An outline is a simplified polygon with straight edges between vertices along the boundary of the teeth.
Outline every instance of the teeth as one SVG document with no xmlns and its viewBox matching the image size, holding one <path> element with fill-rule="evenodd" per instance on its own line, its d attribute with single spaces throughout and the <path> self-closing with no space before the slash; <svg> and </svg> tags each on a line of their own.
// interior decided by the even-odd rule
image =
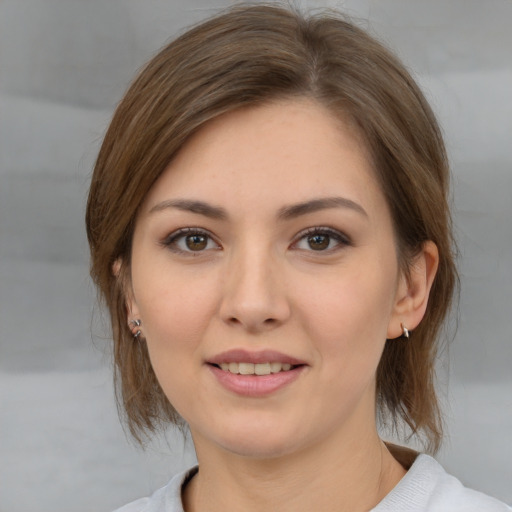
<svg viewBox="0 0 512 512">
<path fill-rule="evenodd" d="M 242 375 L 250 375 L 255 373 L 254 368 L 255 365 L 252 363 L 239 363 L 238 366 L 238 372 Z"/>
<path fill-rule="evenodd" d="M 254 367 L 254 373 L 257 375 L 269 375 L 271 372 L 270 363 L 265 363 L 261 364 L 255 364 Z"/>
<path fill-rule="evenodd" d="M 232 362 L 230 363 L 222 363 L 219 365 L 222 370 L 235 374 L 248 375 L 268 375 L 272 373 L 277 373 L 281 371 L 289 371 L 292 367 L 290 363 L 271 362 L 252 364 L 254 363 L 240 363 Z"/>
<path fill-rule="evenodd" d="M 277 362 L 274 362 L 270 364 L 271 373 L 278 373 L 280 370 L 281 372 L 282 364 L 278 362 Z"/>
</svg>

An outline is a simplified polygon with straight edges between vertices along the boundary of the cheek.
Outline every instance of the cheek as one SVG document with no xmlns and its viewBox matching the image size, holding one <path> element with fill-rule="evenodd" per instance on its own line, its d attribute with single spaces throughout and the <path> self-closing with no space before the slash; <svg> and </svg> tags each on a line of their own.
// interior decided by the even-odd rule
<svg viewBox="0 0 512 512">
<path fill-rule="evenodd" d="M 312 340 L 317 340 L 319 353 L 326 363 L 330 360 L 343 361 L 343 365 L 350 370 L 355 366 L 363 365 L 367 362 L 372 365 L 377 364 L 385 342 L 388 325 L 393 305 L 395 282 L 394 264 L 386 262 L 375 264 L 360 262 L 357 266 L 344 268 L 330 276 L 321 283 L 305 283 L 305 288 L 300 294 L 305 298 L 300 309 L 302 313 L 302 324 Z"/>
<path fill-rule="evenodd" d="M 188 360 L 193 361 L 195 352 L 216 308 L 216 277 L 193 278 L 185 273 L 174 272 L 169 269 L 160 269 L 156 266 L 137 275 L 136 268 L 133 274 L 133 290 L 139 312 L 143 321 L 144 331 L 153 365 L 158 375 L 158 369 L 183 365 L 184 360 L 179 355 L 186 355 Z"/>
<path fill-rule="evenodd" d="M 215 306 L 215 284 L 204 279 L 197 283 L 191 284 L 191 280 L 182 275 L 171 274 L 172 278 L 156 279 L 140 287 L 140 294 L 134 286 L 134 293 L 137 298 L 140 315 L 143 320 L 144 332 L 152 366 L 158 381 L 168 400 L 183 417 L 187 419 L 190 406 L 198 401 L 193 384 L 197 378 L 197 369 L 202 365 L 201 352 L 201 341 L 212 317 Z"/>
</svg>

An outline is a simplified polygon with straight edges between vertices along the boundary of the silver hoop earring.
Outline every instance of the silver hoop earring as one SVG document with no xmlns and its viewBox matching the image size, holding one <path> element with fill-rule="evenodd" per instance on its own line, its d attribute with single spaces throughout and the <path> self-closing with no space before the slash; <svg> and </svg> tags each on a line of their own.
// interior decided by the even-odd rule
<svg viewBox="0 0 512 512">
<path fill-rule="evenodd" d="M 401 323 L 402 333 L 402 337 L 406 339 L 409 339 L 410 337 L 410 332 L 407 328 L 403 323 Z"/>
<path fill-rule="evenodd" d="M 140 327 L 142 323 L 140 319 L 134 319 L 129 322 L 131 332 L 134 339 L 138 339 L 142 333 L 139 327 Z"/>
</svg>

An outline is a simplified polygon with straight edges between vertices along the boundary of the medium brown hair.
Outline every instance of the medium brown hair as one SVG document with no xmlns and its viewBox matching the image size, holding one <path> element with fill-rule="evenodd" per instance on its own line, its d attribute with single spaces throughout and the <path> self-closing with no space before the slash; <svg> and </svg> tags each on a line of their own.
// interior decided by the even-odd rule
<svg viewBox="0 0 512 512">
<path fill-rule="evenodd" d="M 228 111 L 284 98 L 303 97 L 314 99 L 343 120 L 355 121 L 372 155 L 375 172 L 390 208 L 396 237 L 399 263 L 404 272 L 425 241 L 431 240 L 438 246 L 440 261 L 424 319 L 407 340 L 387 340 L 377 373 L 377 405 L 381 418 L 391 418 L 392 426 L 407 425 L 412 434 L 423 434 L 427 449 L 434 451 L 441 445 L 442 425 L 434 384 L 434 369 L 438 347 L 438 334 L 450 306 L 457 275 L 453 258 L 453 244 L 448 203 L 449 170 L 441 133 L 427 101 L 403 65 L 381 44 L 341 15 L 331 12 L 306 16 L 286 7 L 262 4 L 238 5 L 193 28 L 162 49 L 142 70 L 119 103 L 107 132 L 94 169 L 87 206 L 86 221 L 91 254 L 91 274 L 110 312 L 114 343 L 115 372 L 119 401 L 133 435 L 137 438 L 170 421 L 179 424 L 180 418 L 162 391 L 153 372 L 145 343 L 134 341 L 128 325 L 124 291 L 129 280 L 132 236 L 137 213 L 149 190 L 188 138 L 208 121 Z M 116 261 L 123 262 L 117 277 L 112 270 Z"/>
</svg>

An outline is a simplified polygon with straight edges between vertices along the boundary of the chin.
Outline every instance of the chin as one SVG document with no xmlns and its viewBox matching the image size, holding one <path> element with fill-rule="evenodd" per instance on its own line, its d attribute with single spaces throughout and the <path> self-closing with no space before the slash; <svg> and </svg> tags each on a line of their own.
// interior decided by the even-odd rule
<svg viewBox="0 0 512 512">
<path fill-rule="evenodd" d="M 288 435 L 281 438 L 275 435 L 271 436 L 267 434 L 256 435 L 249 437 L 246 435 L 240 437 L 240 439 L 232 438 L 224 440 L 219 444 L 225 450 L 242 457 L 257 459 L 274 459 L 288 455 L 297 450 L 291 441 Z"/>
<path fill-rule="evenodd" d="M 224 451 L 243 457 L 261 459 L 271 459 L 288 455 L 296 451 L 304 438 L 303 434 L 298 432 L 296 428 L 287 428 L 282 419 L 279 423 L 271 422 L 267 423 L 260 418 L 249 422 L 232 420 L 227 424 L 219 424 L 209 430 L 204 430 L 198 435 L 194 435 L 194 429 L 190 428 L 195 442 L 201 438 L 201 443 L 212 444 Z"/>
</svg>

